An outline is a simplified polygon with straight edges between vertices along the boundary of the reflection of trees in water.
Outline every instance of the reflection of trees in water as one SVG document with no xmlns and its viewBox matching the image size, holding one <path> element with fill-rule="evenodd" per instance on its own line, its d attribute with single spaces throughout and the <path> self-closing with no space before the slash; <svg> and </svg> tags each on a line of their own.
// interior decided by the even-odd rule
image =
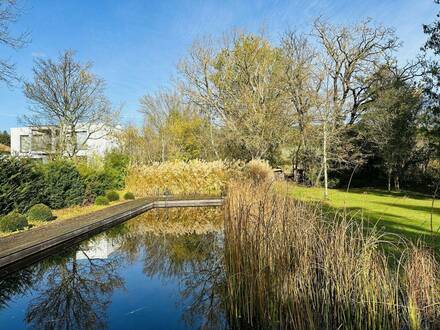
<svg viewBox="0 0 440 330">
<path fill-rule="evenodd" d="M 217 226 L 212 226 L 209 222 L 219 220 L 219 212 L 200 212 L 195 209 L 184 209 L 137 218 L 109 230 L 87 241 L 81 246 L 88 247 L 92 241 L 106 240 L 119 247 L 111 259 L 92 259 L 85 254 L 86 258 L 79 261 L 77 254 L 78 246 L 69 249 L 56 256 L 47 259 L 2 281 L 0 297 L 0 307 L 5 306 L 10 298 L 31 289 L 35 291 L 26 312 L 26 321 L 30 327 L 40 329 L 97 329 L 106 327 L 106 310 L 111 301 L 111 295 L 114 289 L 123 287 L 123 281 L 117 272 L 123 263 L 142 262 L 144 273 L 148 276 L 157 276 L 164 280 L 177 279 L 181 282 L 180 300 L 186 307 L 183 318 L 188 325 L 202 324 L 202 328 L 224 328 L 222 305 L 224 288 L 223 265 L 223 239 L 221 231 L 212 231 Z M 170 227 L 162 222 L 159 233 L 154 230 L 152 221 L 169 221 Z M 174 227 L 176 221 L 186 223 L 184 232 L 175 232 L 176 228 L 182 229 L 182 223 Z M 195 218 L 196 233 L 191 233 L 191 217 Z M 204 227 L 207 233 L 202 233 Z"/>
<path fill-rule="evenodd" d="M 93 259 L 77 260 L 75 249 L 66 256 L 53 259 L 49 262 L 42 263 L 34 278 L 38 279 L 45 278 L 40 288 L 37 288 L 37 296 L 29 303 L 26 315 L 26 321 L 32 328 L 41 329 L 101 329 L 106 327 L 105 318 L 106 309 L 109 304 L 112 291 L 123 286 L 123 280 L 116 274 L 117 260 L 105 259 Z"/>
<path fill-rule="evenodd" d="M 124 225 L 131 229 L 119 236 L 120 253 L 124 255 L 127 260 L 134 260 L 143 259 L 143 272 L 150 277 L 156 276 L 164 280 L 169 279 L 178 279 L 182 287 L 181 292 L 182 304 L 187 306 L 183 318 L 190 326 L 200 322 L 203 328 L 223 328 L 222 295 L 224 291 L 223 270 L 223 239 L 221 231 L 212 232 L 212 223 L 206 226 L 208 232 L 201 234 L 201 223 L 219 220 L 220 213 L 208 213 L 195 209 L 176 209 L 171 212 L 159 212 L 153 217 L 140 217 L 132 220 Z M 196 233 L 191 233 L 191 227 L 187 227 L 184 232 L 174 232 L 175 228 L 180 228 L 178 222 L 191 226 L 191 216 L 198 220 L 193 222 L 197 227 Z M 201 219 L 199 217 L 208 214 L 216 219 Z M 163 221 L 160 225 L 156 225 L 153 221 Z M 159 233 L 151 228 L 160 228 Z M 166 228 L 169 223 L 170 231 Z"/>
<path fill-rule="evenodd" d="M 32 288 L 34 281 L 34 274 L 32 269 L 27 269 L 16 272 L 5 278 L 0 279 L 0 310 L 8 306 L 8 303 L 13 296 L 23 294 Z"/>
<path fill-rule="evenodd" d="M 203 328 L 219 328 L 222 322 L 221 301 L 221 295 L 223 291 L 222 251 L 221 244 L 222 240 L 219 234 L 215 233 L 205 234 L 206 235 L 189 234 L 181 236 L 170 235 L 160 236 L 150 235 L 144 238 L 142 243 L 144 248 L 143 260 L 144 264 L 143 271 L 148 277 L 157 276 L 164 279 L 174 278 L 179 280 L 182 286 L 181 293 L 182 303 L 188 306 L 183 317 L 190 326 L 196 322 L 201 322 Z"/>
</svg>

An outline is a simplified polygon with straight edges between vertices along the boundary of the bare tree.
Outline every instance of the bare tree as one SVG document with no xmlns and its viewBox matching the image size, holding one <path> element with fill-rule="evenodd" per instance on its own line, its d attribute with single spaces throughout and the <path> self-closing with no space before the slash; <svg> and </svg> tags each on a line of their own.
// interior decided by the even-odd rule
<svg viewBox="0 0 440 330">
<path fill-rule="evenodd" d="M 249 34 L 236 34 L 221 49 L 216 49 L 210 45 L 196 44 L 185 61 L 179 67 L 183 82 L 182 86 L 185 94 L 190 100 L 208 114 L 213 123 L 218 124 L 222 129 L 224 135 L 225 143 L 233 157 L 248 159 L 253 158 L 271 158 L 277 148 L 281 144 L 288 129 L 286 100 L 281 82 L 283 66 L 281 59 L 282 55 L 280 50 L 272 46 L 263 37 Z"/>
<path fill-rule="evenodd" d="M 104 94 L 104 81 L 90 72 L 91 63 L 81 63 L 75 60 L 73 51 L 68 50 L 59 56 L 57 63 L 51 60 L 37 59 L 33 71 L 33 81 L 24 82 L 24 93 L 31 104 L 30 111 L 32 115 L 23 117 L 25 123 L 31 126 L 51 126 L 55 128 L 58 139 L 56 150 L 58 154 L 73 157 L 88 140 L 99 138 L 110 133 L 109 129 L 114 127 L 118 116 L 111 106 Z M 78 141 L 78 131 L 85 133 Z"/>
<path fill-rule="evenodd" d="M 11 34 L 10 29 L 11 24 L 15 23 L 20 13 L 20 11 L 15 0 L 0 0 L 0 45 L 14 49 L 22 48 L 28 42 L 29 38 L 28 33 L 23 33 L 15 36 Z M 4 59 L 0 59 L 0 81 L 10 85 L 15 81 L 17 81 L 17 77 L 14 64 L 8 60 Z"/>
<path fill-rule="evenodd" d="M 323 131 L 322 146 L 322 153 L 324 177 L 325 194 L 327 198 L 328 180 L 327 181 L 329 164 L 348 164 L 357 162 L 360 158 L 350 141 L 348 132 L 351 126 L 358 121 L 361 114 L 374 99 L 375 90 L 371 87 L 377 84 L 382 79 L 379 73 L 383 67 L 391 67 L 395 66 L 392 55 L 399 45 L 392 29 L 373 25 L 369 19 L 353 26 L 339 26 L 330 24 L 318 18 L 314 24 L 314 34 L 318 40 L 321 59 L 321 70 L 324 83 L 320 92 L 322 100 L 322 106 L 319 110 Z"/>
<path fill-rule="evenodd" d="M 385 27 L 372 25 L 370 19 L 352 26 L 336 26 L 319 19 L 314 22 L 314 32 L 320 44 L 324 70 L 330 82 L 332 100 L 330 105 L 340 118 L 341 123 L 353 124 L 358 118 L 365 105 L 373 100 L 370 87 L 379 79 L 376 74 L 385 64 L 394 61 L 392 55 L 399 45 L 393 30 Z"/>
<path fill-rule="evenodd" d="M 318 105 L 319 93 L 322 83 L 322 76 L 319 71 L 319 55 L 306 35 L 290 30 L 284 33 L 281 42 L 281 47 L 285 63 L 284 73 L 285 79 L 286 96 L 293 111 L 292 116 L 292 124 L 294 132 L 297 132 L 294 139 L 295 149 L 292 156 L 292 171 L 295 181 L 304 180 L 300 172 L 310 167 L 311 154 L 315 154 L 314 150 L 315 130 L 313 123 L 313 119 L 314 111 Z"/>
<path fill-rule="evenodd" d="M 140 100 L 140 112 L 144 114 L 145 118 L 145 126 L 153 130 L 154 135 L 159 139 L 160 151 L 160 159 L 163 163 L 166 159 L 167 147 L 169 143 L 169 136 L 166 131 L 166 123 L 168 116 L 171 111 L 179 109 L 181 106 L 181 99 L 175 94 L 169 93 L 165 91 L 161 91 L 153 95 L 144 95 Z"/>
</svg>

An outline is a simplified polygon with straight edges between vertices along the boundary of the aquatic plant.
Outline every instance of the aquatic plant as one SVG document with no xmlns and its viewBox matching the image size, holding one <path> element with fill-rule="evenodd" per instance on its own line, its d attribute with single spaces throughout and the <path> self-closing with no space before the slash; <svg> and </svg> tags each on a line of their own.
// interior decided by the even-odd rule
<svg viewBox="0 0 440 330">
<path fill-rule="evenodd" d="M 279 192 L 273 192 L 269 184 L 257 185 L 247 182 L 235 182 L 229 186 L 225 209 L 225 262 L 227 291 L 225 305 L 227 309 L 229 322 L 233 328 L 329 329 L 431 329 L 440 327 L 440 268 L 431 251 L 408 243 L 396 263 L 384 250 L 384 246 L 391 243 L 384 242 L 384 237 L 374 229 L 367 231 L 360 222 L 352 220 L 344 213 L 331 216 L 325 214 L 321 206 L 295 200 Z"/>
</svg>

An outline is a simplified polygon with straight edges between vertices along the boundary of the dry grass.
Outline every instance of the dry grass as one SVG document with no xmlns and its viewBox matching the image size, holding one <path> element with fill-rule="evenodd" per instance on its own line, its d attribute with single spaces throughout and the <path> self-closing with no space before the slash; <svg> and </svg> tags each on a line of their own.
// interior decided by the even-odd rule
<svg viewBox="0 0 440 330">
<path fill-rule="evenodd" d="M 74 206 L 66 208 L 55 210 L 53 210 L 53 214 L 57 217 L 57 220 L 62 220 L 78 216 L 84 215 L 90 213 L 106 208 L 110 206 L 117 205 L 125 202 L 127 201 L 121 200 L 120 201 L 112 202 L 108 205 L 97 205 L 93 204 L 82 206 Z"/>
<path fill-rule="evenodd" d="M 274 173 L 272 168 L 267 161 L 259 159 L 254 159 L 245 164 L 244 170 L 245 176 L 251 180 L 255 183 L 261 183 L 274 180 Z"/>
<path fill-rule="evenodd" d="M 279 193 L 272 193 L 270 186 L 238 182 L 230 185 L 225 212 L 225 259 L 227 282 L 227 295 L 228 317 L 236 328 L 256 327 L 263 328 L 303 329 L 431 329 L 440 327 L 440 268 L 430 251 L 408 244 L 395 269 L 390 267 L 391 263 L 383 249 L 383 236 L 372 231 L 367 235 L 359 222 L 352 221 L 342 215 L 330 221 L 323 215 L 320 206 L 294 200 Z"/>
<path fill-rule="evenodd" d="M 126 182 L 126 189 L 133 192 L 136 196 L 141 197 L 160 195 L 167 193 L 179 195 L 204 194 L 220 194 L 231 177 L 240 172 L 241 165 L 235 162 L 229 163 L 220 161 L 208 162 L 198 160 L 194 160 L 189 162 L 180 161 L 159 163 L 148 166 L 132 166 L 129 170 Z"/>
</svg>

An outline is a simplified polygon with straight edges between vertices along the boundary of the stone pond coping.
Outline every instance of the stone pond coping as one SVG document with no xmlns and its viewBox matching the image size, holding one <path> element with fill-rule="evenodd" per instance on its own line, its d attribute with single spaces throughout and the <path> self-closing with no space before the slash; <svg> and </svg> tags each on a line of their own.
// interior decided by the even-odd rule
<svg viewBox="0 0 440 330">
<path fill-rule="evenodd" d="M 197 196 L 185 197 L 173 196 L 174 197 L 149 198 L 145 198 L 127 202 L 105 208 L 91 213 L 67 219 L 51 222 L 43 226 L 32 228 L 29 230 L 4 237 L 0 237 L 0 279 L 5 276 L 33 262 L 40 260 L 53 253 L 60 250 L 63 246 L 77 243 L 94 234 L 105 230 L 154 208 L 222 206 L 223 202 L 223 197 Z"/>
</svg>

